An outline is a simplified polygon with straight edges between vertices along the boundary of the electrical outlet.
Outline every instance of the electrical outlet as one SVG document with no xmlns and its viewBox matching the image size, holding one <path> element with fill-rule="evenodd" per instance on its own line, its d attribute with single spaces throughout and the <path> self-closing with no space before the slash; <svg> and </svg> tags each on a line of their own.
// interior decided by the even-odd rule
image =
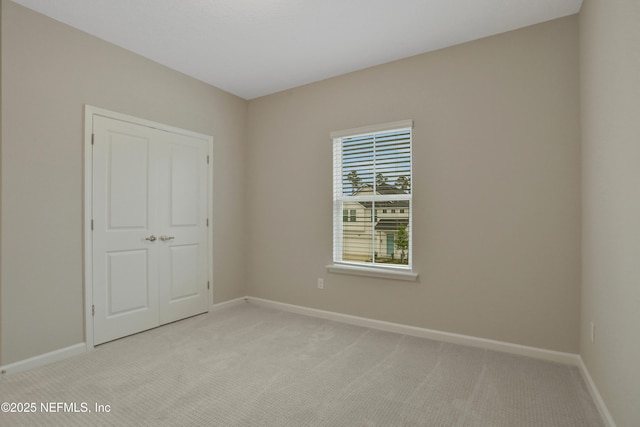
<svg viewBox="0 0 640 427">
<path fill-rule="evenodd" d="M 324 289 L 324 279 L 322 278 L 318 278 L 317 281 L 317 288 L 320 289 Z"/>
<path fill-rule="evenodd" d="M 590 324 L 591 328 L 591 334 L 590 332 L 591 343 L 594 343 L 595 341 L 595 324 L 592 320 Z"/>
</svg>

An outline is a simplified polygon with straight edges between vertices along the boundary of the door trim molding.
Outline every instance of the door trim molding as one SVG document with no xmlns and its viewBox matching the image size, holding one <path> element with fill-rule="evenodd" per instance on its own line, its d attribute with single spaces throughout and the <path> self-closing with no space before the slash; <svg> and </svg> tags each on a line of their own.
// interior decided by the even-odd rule
<svg viewBox="0 0 640 427">
<path fill-rule="evenodd" d="M 93 319 L 92 311 L 93 299 L 92 233 L 91 229 L 93 200 L 92 199 L 93 173 L 92 150 L 93 116 L 100 116 L 131 123 L 176 134 L 200 138 L 208 141 L 207 153 L 210 160 L 207 169 L 208 174 L 207 181 L 207 216 L 209 220 L 209 226 L 207 235 L 208 257 L 208 280 L 211 285 L 208 291 L 208 311 L 211 311 L 214 303 L 213 296 L 213 217 L 213 137 L 211 136 L 144 119 L 85 104 L 84 122 L 84 198 L 83 251 L 85 310 L 85 341 L 87 351 L 93 350 L 94 346 Z"/>
</svg>

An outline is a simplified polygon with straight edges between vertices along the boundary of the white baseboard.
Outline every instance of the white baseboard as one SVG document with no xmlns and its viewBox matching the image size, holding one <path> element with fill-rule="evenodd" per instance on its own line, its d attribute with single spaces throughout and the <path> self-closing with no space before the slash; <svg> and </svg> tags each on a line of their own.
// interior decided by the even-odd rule
<svg viewBox="0 0 640 427">
<path fill-rule="evenodd" d="M 583 378 L 589 391 L 600 414 L 606 427 L 616 427 L 616 425 L 591 376 L 581 356 L 579 356 L 579 367 Z"/>
<path fill-rule="evenodd" d="M 247 301 L 257 305 L 310 316 L 386 331 L 451 343 L 458 344 L 480 348 L 529 357 L 575 366 L 580 364 L 580 355 L 543 349 L 487 339 L 405 325 L 333 312 L 315 309 L 252 297 L 246 297 Z"/>
<path fill-rule="evenodd" d="M 211 307 L 210 312 L 213 312 L 222 309 L 239 305 L 243 304 L 247 302 L 247 297 L 242 297 L 226 301 L 219 303 L 213 304 Z"/>
<path fill-rule="evenodd" d="M 0 367 L 0 371 L 2 375 L 9 375 L 38 367 L 84 353 L 88 350 L 85 343 L 79 343 L 74 345 L 36 356 Z"/>
</svg>

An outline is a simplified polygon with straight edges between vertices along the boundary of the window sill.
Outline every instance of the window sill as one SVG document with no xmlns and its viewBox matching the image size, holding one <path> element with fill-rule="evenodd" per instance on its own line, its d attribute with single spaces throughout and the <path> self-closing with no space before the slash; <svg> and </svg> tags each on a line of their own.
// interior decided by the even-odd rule
<svg viewBox="0 0 640 427">
<path fill-rule="evenodd" d="M 332 273 L 382 278 L 409 281 L 416 281 L 418 277 L 418 273 L 409 271 L 388 269 L 380 268 L 357 266 L 342 264 L 331 264 L 326 266 L 327 270 Z"/>
</svg>

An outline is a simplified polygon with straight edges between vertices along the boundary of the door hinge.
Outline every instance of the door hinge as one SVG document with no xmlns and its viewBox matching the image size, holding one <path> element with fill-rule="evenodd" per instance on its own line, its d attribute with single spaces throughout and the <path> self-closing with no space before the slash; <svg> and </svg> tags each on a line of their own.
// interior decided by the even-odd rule
<svg viewBox="0 0 640 427">
<path fill-rule="evenodd" d="M 92 134 L 91 137 L 91 145 L 94 145 L 94 140 L 95 134 Z"/>
<path fill-rule="evenodd" d="M 93 232 L 94 228 L 94 221 L 92 218 L 91 223 L 91 229 Z"/>
<path fill-rule="evenodd" d="M 95 316 L 95 305 L 92 305 L 92 316 Z"/>
<path fill-rule="evenodd" d="M 209 227 L 209 220 L 207 217 L 206 222 L 206 226 Z"/>
<path fill-rule="evenodd" d="M 207 164 L 210 164 L 210 157 L 208 154 L 206 160 L 207 160 Z"/>
<path fill-rule="evenodd" d="M 207 289 L 210 289 L 210 283 L 208 280 L 207 285 Z"/>
</svg>

